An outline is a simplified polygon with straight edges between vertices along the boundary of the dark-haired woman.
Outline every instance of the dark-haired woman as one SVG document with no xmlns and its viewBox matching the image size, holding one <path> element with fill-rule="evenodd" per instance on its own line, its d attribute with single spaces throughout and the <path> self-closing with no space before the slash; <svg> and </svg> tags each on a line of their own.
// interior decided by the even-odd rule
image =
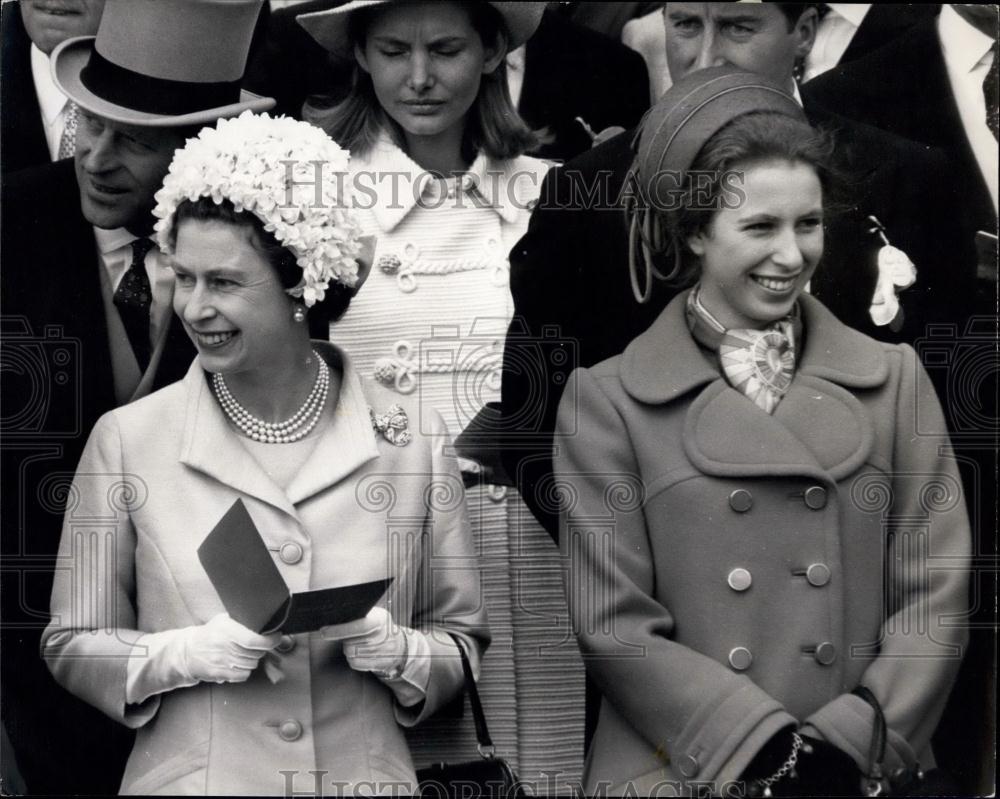
<svg viewBox="0 0 1000 799">
<path fill-rule="evenodd" d="M 560 533 L 571 563 L 570 602 L 587 666 L 605 697 L 589 755 L 585 790 L 638 795 L 861 795 L 862 774 L 871 774 L 876 713 L 866 688 L 884 712 L 887 734 L 881 774 L 897 781 L 935 764 L 929 744 L 963 654 L 970 532 L 961 487 L 938 401 L 912 348 L 879 343 L 843 325 L 804 290 L 823 253 L 828 144 L 807 125 L 796 101 L 765 78 L 716 67 L 680 79 L 645 120 L 634 171 L 633 275 L 640 292 L 654 270 L 690 284 L 622 354 L 572 375 L 559 414 L 566 448 L 555 459 L 567 499 Z"/>
<path fill-rule="evenodd" d="M 525 155 L 537 138 L 516 114 L 507 89 L 505 53 L 523 43 L 539 24 L 543 3 L 388 2 L 354 3 L 298 18 L 301 24 L 331 52 L 356 59 L 354 90 L 345 103 L 310 117 L 352 153 L 351 172 L 363 231 L 377 236 L 376 262 L 364 289 L 330 335 L 348 351 L 361 372 L 423 408 L 440 411 L 455 438 L 471 427 L 458 444 L 463 471 L 474 485 L 468 492 L 474 534 L 482 560 L 486 602 L 496 638 L 484 662 L 481 689 L 498 750 L 514 762 L 522 779 L 537 785 L 537 792 L 568 790 L 580 773 L 582 761 L 583 673 L 567 624 L 556 552 L 506 479 L 489 468 L 499 461 L 489 425 L 471 424 L 490 402 L 499 402 L 504 339 L 512 313 L 507 253 L 525 231 L 548 164 Z M 426 762 L 475 756 L 475 739 L 468 712 L 462 724 L 448 718 L 420 728 L 411 738 L 415 755 Z"/>
<path fill-rule="evenodd" d="M 360 376 L 339 347 L 309 339 L 306 314 L 325 299 L 344 306 L 359 283 L 359 233 L 341 180 L 348 154 L 308 123 L 247 113 L 203 132 L 177 152 L 162 190 L 157 194 L 158 238 L 175 271 L 174 309 L 199 352 L 185 379 L 100 419 L 87 443 L 69 497 L 52 603 L 52 621 L 43 636 L 43 655 L 56 678 L 70 691 L 138 732 L 120 791 L 130 794 L 241 795 L 331 794 L 412 795 L 417 784 L 403 730 L 447 704 L 464 684 L 454 634 L 461 639 L 475 668 L 489 638 L 459 472 L 442 419 Z M 197 554 L 199 546 L 238 498 L 243 502 L 289 590 L 296 593 L 394 577 L 384 599 L 361 621 L 304 635 L 258 634 L 230 617 Z M 300 162 L 303 181 L 318 161 L 324 169 L 320 204 L 312 185 L 291 193 L 285 181 L 289 156 Z M 405 532 L 393 525 L 397 516 L 408 520 Z"/>
</svg>

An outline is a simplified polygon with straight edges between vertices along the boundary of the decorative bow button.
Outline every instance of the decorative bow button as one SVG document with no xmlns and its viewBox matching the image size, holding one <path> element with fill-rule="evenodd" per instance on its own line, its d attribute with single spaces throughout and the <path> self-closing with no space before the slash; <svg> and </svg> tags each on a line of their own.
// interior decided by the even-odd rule
<svg viewBox="0 0 1000 799">
<path fill-rule="evenodd" d="M 412 436 L 408 429 L 408 417 L 404 409 L 399 404 L 393 404 L 386 414 L 376 414 L 372 408 L 370 412 L 373 428 L 379 433 L 390 443 L 398 447 L 405 446 L 411 442 Z"/>
<path fill-rule="evenodd" d="M 394 346 L 394 357 L 385 357 L 377 359 L 374 365 L 374 376 L 377 381 L 403 394 L 411 394 L 416 388 L 419 365 L 414 358 L 412 345 L 408 341 L 400 340 Z"/>
</svg>

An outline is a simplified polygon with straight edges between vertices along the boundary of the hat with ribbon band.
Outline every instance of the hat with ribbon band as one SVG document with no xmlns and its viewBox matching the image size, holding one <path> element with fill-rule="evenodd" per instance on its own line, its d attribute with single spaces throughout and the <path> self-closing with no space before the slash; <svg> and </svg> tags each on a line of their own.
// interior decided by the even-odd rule
<svg viewBox="0 0 1000 799">
<path fill-rule="evenodd" d="M 241 83 L 257 18 L 264 0 L 107 0 L 96 37 L 91 36 L 69 39 L 56 48 L 51 57 L 52 76 L 59 89 L 82 108 L 101 117 L 126 124 L 156 127 L 173 127 L 211 123 L 219 119 L 238 115 L 246 110 L 265 111 L 274 106 L 274 100 L 241 90 Z"/>
</svg>

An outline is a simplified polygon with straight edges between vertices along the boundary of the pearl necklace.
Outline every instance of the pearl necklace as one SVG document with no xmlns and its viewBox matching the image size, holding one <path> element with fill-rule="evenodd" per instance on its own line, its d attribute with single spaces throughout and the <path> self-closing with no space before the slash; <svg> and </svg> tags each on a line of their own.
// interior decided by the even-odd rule
<svg viewBox="0 0 1000 799">
<path fill-rule="evenodd" d="M 227 418 L 246 436 L 256 441 L 266 443 L 290 443 L 301 440 L 313 430 L 321 417 L 327 400 L 330 382 L 329 371 L 321 357 L 313 350 L 313 355 L 319 363 L 317 374 L 313 387 L 305 401 L 292 417 L 282 422 L 268 422 L 255 416 L 248 411 L 237 401 L 228 388 L 221 373 L 215 373 L 212 377 L 212 384 L 217 398 Z"/>
</svg>

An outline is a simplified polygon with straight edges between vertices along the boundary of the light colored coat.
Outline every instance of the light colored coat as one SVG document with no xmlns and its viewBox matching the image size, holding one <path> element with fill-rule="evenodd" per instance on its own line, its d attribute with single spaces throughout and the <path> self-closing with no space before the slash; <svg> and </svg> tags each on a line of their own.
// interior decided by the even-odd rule
<svg viewBox="0 0 1000 799">
<path fill-rule="evenodd" d="M 446 186 L 417 165 L 386 137 L 368 153 L 351 158 L 351 177 L 363 233 L 377 236 L 373 270 L 342 319 L 331 326 L 331 340 L 346 350 L 363 376 L 383 380 L 391 392 L 418 403 L 417 423 L 439 412 L 455 439 L 489 402 L 499 402 L 504 343 L 512 314 L 508 253 L 525 231 L 548 164 L 526 156 L 498 162 L 480 153 L 465 175 Z M 570 630 L 557 549 L 512 487 L 478 484 L 467 491 L 474 540 L 483 568 L 484 594 L 494 638 L 483 664 L 480 688 L 496 751 L 510 760 L 521 779 L 539 786 L 539 792 L 568 792 L 582 773 L 584 713 L 583 666 Z M 414 731 L 409 740 L 417 765 L 477 757 L 470 713 L 460 721 L 440 717 Z"/>
<path fill-rule="evenodd" d="M 42 639 L 43 653 L 55 677 L 67 689 L 139 733 L 122 784 L 122 793 L 281 794 L 371 782 L 407 793 L 415 774 L 400 725 L 414 725 L 453 697 L 462 684 L 461 665 L 447 631 L 459 632 L 476 656 L 488 638 L 460 477 L 454 457 L 444 454 L 449 438 L 439 417 L 424 415 L 425 430 L 417 429 L 412 403 L 362 381 L 332 345 L 315 343 L 330 365 L 343 364 L 344 376 L 335 416 L 285 492 L 272 482 L 232 432 L 196 360 L 184 380 L 102 417 L 93 431 L 75 477 L 69 498 L 52 600 L 52 620 Z M 350 669 L 338 642 L 324 640 L 318 633 L 291 636 L 292 649 L 280 655 L 285 681 L 272 685 L 259 668 L 245 684 L 202 684 L 157 695 L 137 706 L 125 703 L 127 659 L 144 655 L 135 643 L 142 634 L 202 624 L 225 610 L 196 554 L 197 547 L 238 497 L 243 500 L 291 592 L 346 585 L 390 576 L 396 579 L 381 602 L 399 623 L 427 633 L 433 657 L 426 701 L 412 709 L 398 707 L 390 690 L 371 674 Z M 408 446 L 395 447 L 373 430 L 369 409 L 381 414 L 399 400 L 409 410 L 413 440 Z M 289 721 L 298 723 L 299 735 L 288 740 Z M 283 557 L 286 543 L 302 558 Z"/>
<path fill-rule="evenodd" d="M 873 690 L 884 708 L 889 734 L 886 761 L 889 773 L 902 764 L 934 765 L 929 744 L 959 665 L 965 642 L 970 537 L 964 497 L 937 398 L 912 348 L 877 343 L 839 323 L 817 300 L 803 295 L 804 346 L 791 389 L 770 416 L 723 380 L 715 362 L 692 338 L 686 325 L 684 292 L 621 355 L 574 373 L 560 409 L 558 474 L 571 493 L 561 532 L 571 565 L 570 602 L 587 667 L 605 696 L 588 759 L 585 786 L 590 794 L 602 783 L 613 794 L 631 788 L 639 795 L 695 792 L 705 782 L 722 796 L 767 739 L 787 724 L 801 723 L 804 733 L 827 739 L 865 766 L 873 721 L 870 707 L 849 692 L 861 683 Z"/>
</svg>

